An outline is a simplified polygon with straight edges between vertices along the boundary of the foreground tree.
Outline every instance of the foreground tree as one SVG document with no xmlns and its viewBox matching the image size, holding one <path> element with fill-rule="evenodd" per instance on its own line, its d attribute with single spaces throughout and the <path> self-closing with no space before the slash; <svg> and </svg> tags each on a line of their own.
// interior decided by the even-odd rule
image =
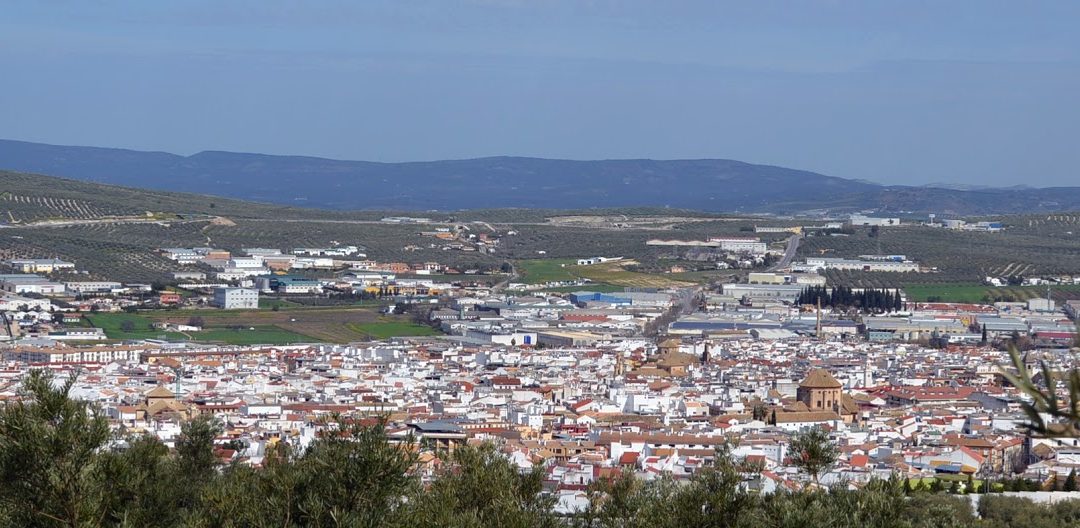
<svg viewBox="0 0 1080 528">
<path fill-rule="evenodd" d="M 819 427 L 814 427 L 803 432 L 796 434 L 792 440 L 790 447 L 790 456 L 794 465 L 809 475 L 815 484 L 819 484 L 819 479 L 821 474 L 828 471 L 835 463 L 838 457 L 838 451 L 835 445 L 831 442 L 827 431 Z"/>
<path fill-rule="evenodd" d="M 554 499 L 541 494 L 542 489 L 543 471 L 539 466 L 527 471 L 521 471 L 489 443 L 478 446 L 462 446 L 453 451 L 429 489 L 410 498 L 399 523 L 405 526 L 424 527 L 459 526 L 468 527 L 555 527 L 561 525 L 554 513 Z"/>
<path fill-rule="evenodd" d="M 101 452 L 99 463 L 99 478 L 109 486 L 109 492 L 104 497 L 105 514 L 102 518 L 102 524 L 108 526 L 164 526 L 175 525 L 180 522 L 180 509 L 177 492 L 181 485 L 175 465 L 169 455 L 169 450 L 159 439 L 149 436 L 140 436 L 126 440 L 120 449 Z"/>
<path fill-rule="evenodd" d="M 1030 401 L 1022 401 L 1021 406 L 1028 418 L 1026 427 L 1032 435 L 1042 437 L 1080 436 L 1080 370 L 1074 369 L 1060 373 L 1045 361 L 1039 361 L 1038 368 L 1042 375 L 1043 388 L 1035 381 L 1020 348 L 1015 343 L 1018 338 L 1014 336 L 1013 343 L 1009 347 L 1012 372 L 1002 369 L 1006 380 L 1028 397 Z M 1059 387 L 1067 394 L 1066 398 L 1059 397 Z"/>
<path fill-rule="evenodd" d="M 6 405 L 0 413 L 0 507 L 5 516 L 4 524 L 11 526 L 92 526 L 99 523 L 104 513 L 105 497 L 113 491 L 98 478 L 101 467 L 96 453 L 107 445 L 111 437 L 107 420 L 85 403 L 68 398 L 74 382 L 73 378 L 61 384 L 45 371 L 31 372 L 23 384 L 22 400 Z"/>
<path fill-rule="evenodd" d="M 198 510 L 191 523 L 200 526 L 343 526 L 356 527 L 389 525 L 393 522 L 406 498 L 419 490 L 413 469 L 416 458 L 411 442 L 390 443 L 382 423 L 364 423 L 339 419 L 302 453 L 286 443 L 276 444 L 266 456 L 263 468 L 256 469 L 246 466 L 230 466 L 202 493 Z"/>
<path fill-rule="evenodd" d="M 576 525 L 582 527 L 624 528 L 681 527 L 737 527 L 748 521 L 757 499 L 742 487 L 743 475 L 740 471 L 742 464 L 731 455 L 730 447 L 726 444 L 716 451 L 711 463 L 703 467 L 682 485 L 668 476 L 663 476 L 647 482 L 639 480 L 629 473 L 597 481 L 589 490 L 589 505 L 576 519 Z"/>
</svg>

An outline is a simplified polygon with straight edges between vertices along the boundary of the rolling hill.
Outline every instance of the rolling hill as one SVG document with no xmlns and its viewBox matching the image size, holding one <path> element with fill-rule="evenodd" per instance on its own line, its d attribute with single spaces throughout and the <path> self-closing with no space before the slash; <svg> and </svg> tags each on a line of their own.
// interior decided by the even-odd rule
<svg viewBox="0 0 1080 528">
<path fill-rule="evenodd" d="M 514 157 L 402 163 L 386 163 L 209 151 L 190 156 L 107 148 L 58 146 L 0 139 L 0 168 L 60 176 L 80 180 L 150 189 L 221 196 L 241 200 L 336 210 L 456 210 L 490 208 L 572 209 L 653 206 L 707 211 L 787 213 L 823 209 L 837 212 L 870 209 L 893 213 L 996 214 L 1080 209 L 1080 188 L 953 189 L 937 187 L 886 186 L 787 168 L 716 159 L 688 160 L 619 160 L 577 161 Z"/>
<path fill-rule="evenodd" d="M 139 282 L 164 282 L 179 266 L 158 254 L 155 248 L 209 246 L 235 251 L 249 246 L 284 249 L 343 243 L 363 246 L 369 258 L 389 262 L 440 262 L 462 269 L 498 268 L 503 262 L 537 258 L 541 253 L 550 258 L 577 258 L 590 255 L 631 255 L 644 265 L 661 270 L 671 265 L 672 252 L 668 248 L 645 245 L 650 238 L 700 239 L 719 235 L 741 236 L 757 225 L 793 225 L 797 222 L 742 215 L 727 215 L 648 207 L 577 210 L 499 209 L 413 215 L 432 218 L 432 223 L 425 225 L 379 221 L 384 216 L 398 216 L 402 211 L 343 211 L 260 203 L 206 195 L 142 189 L 0 170 L 0 259 L 61 257 L 73 261 L 93 279 Z M 995 217 L 1008 225 L 1003 233 L 971 233 L 913 225 L 884 230 L 872 239 L 867 228 L 847 237 L 809 237 L 800 247 L 801 256 L 815 255 L 824 249 L 839 257 L 877 252 L 906 254 L 941 270 L 936 274 L 913 276 L 850 273 L 830 278 L 840 283 L 895 287 L 910 282 L 977 282 L 988 275 L 1016 272 L 1026 274 L 1071 274 L 1076 272 L 1080 215 L 1045 213 Z M 451 251 L 422 232 L 449 225 L 468 224 L 476 233 L 498 233 L 502 240 L 495 253 Z M 940 205 L 957 198 L 951 192 L 935 189 L 928 202 Z M 907 189 L 882 191 L 897 200 L 910 200 Z M 774 234 L 771 240 L 781 243 L 786 234 Z M 998 191 L 982 191 L 997 201 Z"/>
</svg>

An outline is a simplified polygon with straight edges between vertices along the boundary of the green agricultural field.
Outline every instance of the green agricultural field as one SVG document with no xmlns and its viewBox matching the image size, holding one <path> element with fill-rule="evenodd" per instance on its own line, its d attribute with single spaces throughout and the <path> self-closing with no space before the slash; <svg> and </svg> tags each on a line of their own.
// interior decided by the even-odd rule
<svg viewBox="0 0 1080 528">
<path fill-rule="evenodd" d="M 136 314 L 120 313 L 98 313 L 86 315 L 85 319 L 94 327 L 102 328 L 109 339 L 124 340 L 151 339 L 163 339 L 173 341 L 181 341 L 187 339 L 184 334 L 177 332 L 168 332 L 152 329 L 153 320 Z"/>
<path fill-rule="evenodd" d="M 730 281 L 741 272 L 738 270 L 707 270 L 703 271 L 695 271 L 676 273 L 665 274 L 664 276 L 680 281 L 697 282 L 702 283 L 712 281 Z"/>
<path fill-rule="evenodd" d="M 168 332 L 152 329 L 151 325 L 162 318 L 137 314 L 119 313 L 103 313 L 87 315 L 87 320 L 94 326 L 104 329 L 108 338 L 117 340 L 160 339 L 171 341 L 213 342 L 239 345 L 256 344 L 284 344 L 304 342 L 316 342 L 321 340 L 274 325 L 234 326 L 230 328 L 223 325 L 215 325 L 212 318 L 203 331 L 186 333 L 182 332 Z M 154 315 L 166 312 L 149 312 Z"/>
<path fill-rule="evenodd" d="M 909 301 L 925 302 L 932 299 L 947 302 L 981 303 L 991 288 L 986 286 L 975 284 L 937 284 L 935 285 L 911 285 L 903 288 Z"/>
<path fill-rule="evenodd" d="M 209 328 L 199 332 L 194 332 L 190 334 L 194 340 L 201 342 L 217 342 L 236 345 L 270 344 L 269 345 L 320 342 L 320 340 L 301 334 L 280 328 L 273 325 L 261 325 L 253 327 L 234 329 Z"/>
<path fill-rule="evenodd" d="M 570 286 L 553 288 L 549 288 L 539 291 L 546 293 L 571 293 L 579 291 L 591 291 L 607 293 L 618 292 L 624 292 L 626 287 L 602 283 L 590 283 L 580 286 Z M 531 295 L 531 292 L 525 292 L 521 295 Z"/>
<path fill-rule="evenodd" d="M 538 284 L 556 281 L 572 281 L 580 278 L 569 271 L 576 261 L 572 259 L 535 259 L 518 261 L 516 265 L 521 276 L 521 280 L 528 284 Z"/>
<path fill-rule="evenodd" d="M 369 336 L 372 339 L 386 339 L 394 337 L 417 336 L 428 336 L 441 335 L 440 332 L 431 327 L 410 322 L 390 319 L 383 319 L 372 323 L 352 323 L 347 325 L 352 331 Z"/>
<path fill-rule="evenodd" d="M 217 329 L 231 330 L 235 328 L 259 328 L 274 327 L 305 337 L 305 341 L 318 341 L 344 343 L 365 339 L 366 335 L 349 330 L 348 324 L 379 321 L 378 304 L 363 307 L 347 305 L 343 306 L 291 306 L 275 311 L 271 309 L 255 310 L 200 310 L 158 311 L 146 312 L 148 318 L 175 323 L 186 323 L 193 317 L 200 317 L 205 325 L 203 333 Z M 287 336 L 282 339 L 297 342 L 298 338 Z"/>
<path fill-rule="evenodd" d="M 924 284 L 907 286 L 903 288 L 907 295 L 909 301 L 924 302 L 931 300 L 946 302 L 981 303 L 1001 301 L 1022 301 L 1047 295 L 1045 286 L 1025 286 L 997 287 L 975 284 Z M 1057 300 L 1074 299 L 1080 296 L 1080 285 L 1061 285 L 1051 287 L 1052 297 Z"/>
<path fill-rule="evenodd" d="M 620 261 L 584 266 L 573 266 L 570 271 L 598 283 L 605 283 L 620 286 L 651 288 L 662 288 L 687 286 L 693 284 L 693 282 L 675 280 L 672 274 L 657 274 L 645 273 L 627 270 L 623 266 L 634 264 L 636 261 Z"/>
<path fill-rule="evenodd" d="M 401 336 L 438 335 L 438 331 L 430 327 L 413 323 L 407 316 L 378 315 L 377 306 L 363 307 L 348 306 L 310 307 L 292 305 L 278 310 L 158 310 L 141 312 L 137 314 L 97 314 L 91 323 L 104 327 L 110 338 L 123 339 L 161 338 L 163 334 L 169 340 L 189 340 L 201 342 L 219 342 L 233 344 L 280 344 L 314 342 L 344 343 Z M 186 323 L 193 318 L 202 319 L 203 331 L 186 333 L 148 331 L 152 322 Z M 123 320 L 132 320 L 137 331 L 125 334 L 119 328 Z"/>
<path fill-rule="evenodd" d="M 676 280 L 674 274 L 654 274 L 625 270 L 624 265 L 635 264 L 634 260 L 627 260 L 583 266 L 576 265 L 576 260 L 566 259 L 551 259 L 533 260 L 519 261 L 517 265 L 522 276 L 522 281 L 529 284 L 545 283 L 555 281 L 571 281 L 585 278 L 593 282 L 589 285 L 564 288 L 556 288 L 548 291 L 576 291 L 580 290 L 609 291 L 621 291 L 626 287 L 654 287 L 659 288 L 688 285 L 690 282 Z"/>
<path fill-rule="evenodd" d="M 348 304 L 322 306 L 318 305 L 303 305 L 294 301 L 278 299 L 260 299 L 260 309 L 240 309 L 226 310 L 215 308 L 208 308 L 173 310 L 151 310 L 139 312 L 154 319 L 176 321 L 196 316 L 206 319 L 228 319 L 243 324 L 256 324 L 268 321 L 277 322 L 302 315 L 310 316 L 317 313 L 322 316 L 339 316 L 343 317 L 348 314 L 373 313 L 387 303 L 373 300 Z M 261 305 L 263 300 L 270 301 L 265 308 Z M 276 305 L 280 308 L 276 311 L 271 309 Z M 207 324 L 218 324 L 208 320 Z"/>
<path fill-rule="evenodd" d="M 300 306 L 299 304 L 288 300 L 262 297 L 259 300 L 259 309 L 271 309 L 276 307 L 279 309 L 283 309 L 292 308 Z"/>
</svg>

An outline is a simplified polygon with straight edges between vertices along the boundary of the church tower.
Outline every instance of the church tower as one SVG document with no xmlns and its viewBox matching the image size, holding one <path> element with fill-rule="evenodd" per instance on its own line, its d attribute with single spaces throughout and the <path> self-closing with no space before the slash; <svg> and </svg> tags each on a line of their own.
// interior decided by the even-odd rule
<svg viewBox="0 0 1080 528">
<path fill-rule="evenodd" d="M 811 411 L 831 410 L 836 411 L 841 407 L 842 385 L 825 369 L 819 368 L 811 371 L 797 389 L 797 400 L 805 404 Z"/>
</svg>

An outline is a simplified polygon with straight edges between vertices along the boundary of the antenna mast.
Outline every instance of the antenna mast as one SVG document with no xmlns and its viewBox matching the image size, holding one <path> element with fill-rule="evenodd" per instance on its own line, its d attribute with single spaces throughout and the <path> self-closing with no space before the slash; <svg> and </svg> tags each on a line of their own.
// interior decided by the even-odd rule
<svg viewBox="0 0 1080 528">
<path fill-rule="evenodd" d="M 820 295 L 817 299 L 816 308 L 816 332 L 815 337 L 819 339 L 821 338 L 821 300 Z"/>
</svg>

